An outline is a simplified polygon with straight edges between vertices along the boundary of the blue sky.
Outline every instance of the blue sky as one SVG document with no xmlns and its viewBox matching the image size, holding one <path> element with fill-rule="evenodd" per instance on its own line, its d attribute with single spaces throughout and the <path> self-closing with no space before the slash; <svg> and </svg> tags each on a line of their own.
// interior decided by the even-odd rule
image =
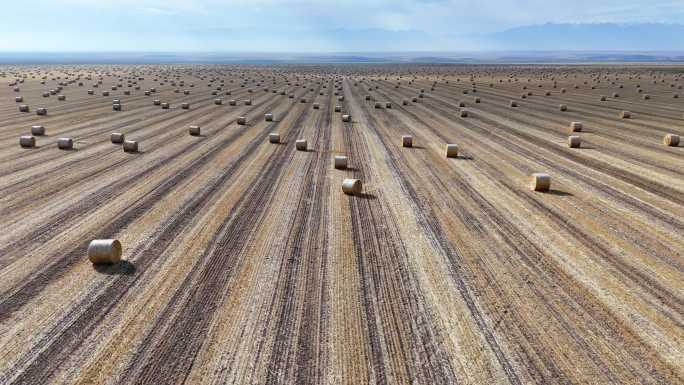
<svg viewBox="0 0 684 385">
<path fill-rule="evenodd" d="M 287 0 L 33 0 L 29 2 L 9 1 L 3 5 L 5 17 L 0 25 L 0 51 L 217 51 L 306 52 L 377 51 L 463 51 L 501 49 L 505 48 L 485 38 L 491 34 L 519 27 L 549 23 L 681 23 L 684 19 L 684 0 L 563 0 L 345 0 L 339 1 Z M 609 47 L 590 47 L 601 50 Z M 681 41 L 681 35 L 672 38 Z"/>
</svg>

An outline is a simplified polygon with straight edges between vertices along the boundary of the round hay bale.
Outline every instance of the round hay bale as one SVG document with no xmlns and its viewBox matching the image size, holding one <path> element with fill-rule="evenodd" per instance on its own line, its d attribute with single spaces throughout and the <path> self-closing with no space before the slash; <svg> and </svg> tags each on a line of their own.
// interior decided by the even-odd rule
<svg viewBox="0 0 684 385">
<path fill-rule="evenodd" d="M 446 144 L 445 151 L 445 156 L 448 158 L 456 158 L 458 155 L 458 148 L 457 144 Z"/>
<path fill-rule="evenodd" d="M 516 101 L 510 101 L 510 108 L 511 106 L 513 108 L 518 107 L 518 105 Z"/>
<path fill-rule="evenodd" d="M 530 187 L 532 191 L 540 191 L 542 192 L 549 191 L 551 183 L 551 179 L 549 175 L 545 173 L 535 173 L 531 174 Z"/>
<path fill-rule="evenodd" d="M 157 106 L 161 105 L 161 101 L 157 99 L 156 99 L 154 100 L 153 101 L 153 105 Z"/>
<path fill-rule="evenodd" d="M 391 109 L 392 107 L 392 103 L 390 102 L 386 102 L 385 104 L 385 108 L 387 109 Z"/>
<path fill-rule="evenodd" d="M 480 97 L 476 97 L 474 100 L 475 103 L 481 103 L 481 101 Z"/>
<path fill-rule="evenodd" d="M 236 100 L 232 99 L 230 100 L 229 101 L 229 105 L 232 106 L 236 106 L 237 104 Z"/>
<path fill-rule="evenodd" d="M 265 117 L 265 121 L 268 122 L 272 122 L 274 118 L 272 113 L 267 113 L 263 116 Z"/>
<path fill-rule="evenodd" d="M 247 99 L 244 101 L 244 105 L 247 106 L 253 105 L 252 104 L 252 103 L 251 99 Z"/>
<path fill-rule="evenodd" d="M 20 138 L 19 142 L 21 147 L 26 148 L 31 148 L 35 147 L 35 137 L 31 135 L 21 135 Z"/>
<path fill-rule="evenodd" d="M 15 98 L 15 102 L 18 103 L 23 102 L 23 98 L 22 96 L 18 96 L 16 97 Z"/>
<path fill-rule="evenodd" d="M 24 113 L 30 112 L 30 109 L 28 105 L 20 105 L 19 107 L 19 111 L 22 112 L 26 112 Z"/>
<path fill-rule="evenodd" d="M 277 133 L 270 133 L 269 136 L 269 142 L 272 143 L 280 143 L 280 135 Z"/>
<path fill-rule="evenodd" d="M 347 114 L 343 114 L 345 115 L 342 115 L 342 121 L 345 122 L 351 122 L 351 115 Z"/>
<path fill-rule="evenodd" d="M 123 148 L 124 152 L 130 153 L 134 153 L 138 152 L 138 143 L 135 141 L 125 140 L 123 143 Z"/>
<path fill-rule="evenodd" d="M 296 140 L 296 149 L 299 151 L 306 151 L 307 149 L 307 140 L 305 139 L 300 139 Z"/>
<path fill-rule="evenodd" d="M 170 109 L 170 104 L 167 102 L 163 102 L 161 105 L 162 109 Z"/>
<path fill-rule="evenodd" d="M 121 111 L 122 109 L 122 105 L 118 103 L 117 104 L 113 104 L 112 107 L 114 111 Z"/>
<path fill-rule="evenodd" d="M 222 105 L 223 101 L 222 99 L 218 98 L 216 99 L 214 99 L 214 104 L 217 105 Z"/>
<path fill-rule="evenodd" d="M 45 135 L 45 130 L 44 126 L 40 125 L 33 125 L 31 128 L 31 134 L 36 136 L 40 136 Z"/>
<path fill-rule="evenodd" d="M 337 104 L 334 108 L 334 112 L 340 112 L 342 111 L 342 107 L 338 105 Z"/>
<path fill-rule="evenodd" d="M 405 98 L 402 102 L 402 105 L 405 106 L 409 105 L 409 101 L 406 99 Z"/>
<path fill-rule="evenodd" d="M 114 134 L 113 132 L 110 136 L 111 143 L 118 144 L 119 144 L 123 143 L 125 139 L 125 135 L 123 133 L 119 133 L 115 132 Z"/>
<path fill-rule="evenodd" d="M 382 103 L 378 102 L 375 102 L 374 104 L 374 108 L 379 109 L 383 108 L 382 107 Z"/>
<path fill-rule="evenodd" d="M 631 113 L 628 111 L 621 111 L 620 114 L 620 118 L 625 119 L 630 119 L 631 117 Z"/>
<path fill-rule="evenodd" d="M 108 91 L 104 91 L 101 93 L 103 94 L 101 95 L 106 97 L 110 95 L 110 92 Z"/>
<path fill-rule="evenodd" d="M 59 149 L 64 150 L 69 150 L 73 149 L 73 140 L 70 138 L 58 138 L 57 145 Z"/>
<path fill-rule="evenodd" d="M 39 108 L 36 110 L 36 114 L 40 116 L 43 116 L 47 115 L 47 109 L 45 108 Z"/>
<path fill-rule="evenodd" d="M 559 110 L 562 111 L 567 111 L 567 105 L 563 104 L 562 104 L 560 105 L 559 106 Z"/>
<path fill-rule="evenodd" d="M 100 239 L 91 241 L 88 247 L 87 252 L 89 260 L 94 264 L 111 264 L 118 263 L 121 259 L 122 251 L 122 247 L 119 241 L 114 239 Z"/>
<path fill-rule="evenodd" d="M 581 132 L 583 128 L 583 126 L 581 122 L 571 122 L 570 125 L 570 131 L 573 132 Z"/>
<path fill-rule="evenodd" d="M 402 147 L 412 147 L 413 143 L 413 137 L 410 135 L 402 135 L 401 140 L 402 138 Z"/>
<path fill-rule="evenodd" d="M 340 101 L 344 101 L 345 97 L 344 99 L 344 96 L 338 96 L 337 100 Z"/>
<path fill-rule="evenodd" d="M 320 107 L 319 103 L 313 103 L 313 109 L 314 109 L 318 110 Z"/>
<path fill-rule="evenodd" d="M 371 96 L 369 95 L 365 95 L 365 99 L 366 101 L 370 101 L 371 100 Z"/>
<path fill-rule="evenodd" d="M 182 109 L 186 109 L 186 110 L 190 108 L 190 106 L 188 102 L 183 102 L 181 105 Z"/>
<path fill-rule="evenodd" d="M 581 138 L 578 136 L 569 136 L 568 139 L 568 147 L 573 148 L 579 148 L 581 144 Z"/>
<path fill-rule="evenodd" d="M 64 95 L 58 95 L 58 99 L 59 101 L 63 101 L 66 100 L 66 96 Z"/>
<path fill-rule="evenodd" d="M 360 180 L 356 179 L 344 179 L 342 185 L 342 190 L 344 194 L 351 195 L 360 194 L 362 191 L 362 183 Z"/>
<path fill-rule="evenodd" d="M 607 97 L 602 95 L 600 98 L 600 101 L 606 101 L 607 99 Z"/>
<path fill-rule="evenodd" d="M 189 135 L 194 136 L 199 136 L 201 135 L 201 131 L 200 126 L 196 125 L 192 125 L 190 126 L 189 127 Z"/>
<path fill-rule="evenodd" d="M 347 157 L 345 156 L 335 156 L 334 159 L 334 168 L 337 169 L 346 169 L 347 167 Z"/>
<path fill-rule="evenodd" d="M 670 146 L 676 147 L 678 146 L 680 141 L 680 137 L 678 135 L 674 134 L 666 134 L 663 139 L 663 144 Z"/>
<path fill-rule="evenodd" d="M 240 116 L 239 118 L 238 116 L 237 123 L 239 125 L 246 125 L 247 121 L 246 117 L 242 116 Z"/>
</svg>

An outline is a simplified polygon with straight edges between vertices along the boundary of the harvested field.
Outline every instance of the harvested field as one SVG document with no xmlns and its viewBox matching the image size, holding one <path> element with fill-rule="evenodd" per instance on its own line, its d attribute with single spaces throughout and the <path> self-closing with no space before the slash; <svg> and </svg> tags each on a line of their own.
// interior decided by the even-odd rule
<svg viewBox="0 0 684 385">
<path fill-rule="evenodd" d="M 684 144 L 663 145 L 666 134 L 684 136 L 684 99 L 672 97 L 682 92 L 684 67 L 590 66 L 139 66 L 0 66 L 0 320 L 0 384 L 684 384 Z M 96 240 L 119 239 L 123 248 L 121 263 L 94 266 L 88 258 L 88 244 Z M 531 191 L 530 176 L 538 172 L 551 176 L 549 192 Z M 38 124 L 46 133 L 35 137 L 35 147 L 21 147 L 18 140 Z M 359 179 L 362 193 L 343 194 L 344 179 Z M 138 152 L 123 152 L 123 139 L 138 143 Z M 58 149 L 58 138 L 72 138 L 73 149 Z M 581 147 L 568 146 L 569 134 L 581 137 Z M 347 156 L 346 167 L 335 168 L 335 156 Z M 452 157 L 445 156 L 446 143 L 458 146 Z M 402 136 L 412 136 L 412 146 L 402 147 Z M 299 138 L 307 141 L 303 152 L 294 147 Z M 19 111 L 18 95 L 31 112 Z M 189 126 L 201 126 L 196 135 L 188 135 Z M 582 122 L 579 130 L 569 128 L 572 122 Z"/>
</svg>

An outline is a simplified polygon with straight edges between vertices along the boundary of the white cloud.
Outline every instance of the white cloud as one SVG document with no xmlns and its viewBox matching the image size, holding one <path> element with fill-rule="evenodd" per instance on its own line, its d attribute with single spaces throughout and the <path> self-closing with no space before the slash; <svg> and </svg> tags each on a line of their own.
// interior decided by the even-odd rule
<svg viewBox="0 0 684 385">
<path fill-rule="evenodd" d="M 430 36 L 430 45 L 438 41 L 449 47 L 467 47 L 469 35 L 499 31 L 518 26 L 549 23 L 624 22 L 666 22 L 677 23 L 684 19 L 684 1 L 680 0 L 524 0 L 228 0 L 33 0 L 31 9 L 16 1 L 3 4 L 5 13 L 13 17 L 4 18 L 0 31 L 5 36 L 23 35 L 23 41 L 0 41 L 0 49 L 7 49 L 18 44 L 26 45 L 31 41 L 54 41 L 53 47 L 74 46 L 88 42 L 94 46 L 103 45 L 141 49 L 153 49 L 160 46 L 179 49 L 238 49 L 249 44 L 235 38 L 237 34 L 259 35 L 258 45 L 266 47 L 285 46 L 295 50 L 308 47 L 339 47 L 343 46 L 329 30 L 341 29 L 352 31 L 386 30 L 395 32 L 416 31 Z M 220 40 L 206 32 L 228 26 L 238 32 L 219 36 Z M 26 26 L 41 25 L 40 29 L 27 30 Z M 71 35 L 80 38 L 70 42 Z M 246 35 L 239 39 L 250 39 Z"/>
</svg>

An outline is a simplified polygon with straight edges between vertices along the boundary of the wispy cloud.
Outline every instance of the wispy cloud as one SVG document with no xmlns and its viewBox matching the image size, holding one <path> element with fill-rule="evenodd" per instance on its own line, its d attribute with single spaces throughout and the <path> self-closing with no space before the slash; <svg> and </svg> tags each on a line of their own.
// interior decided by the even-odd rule
<svg viewBox="0 0 684 385">
<path fill-rule="evenodd" d="M 376 44 L 378 49 L 401 43 L 409 50 L 424 47 L 438 47 L 451 50 L 477 48 L 480 44 L 472 35 L 491 33 L 522 26 L 550 23 L 584 23 L 601 22 L 624 23 L 662 22 L 677 23 L 684 19 L 682 0 L 572 0 L 338 0 L 334 2 L 324 0 L 34 0 L 30 9 L 17 1 L 4 4 L 5 13 L 11 15 L 0 24 L 0 49 L 39 49 L 43 46 L 58 48 L 67 47 L 92 49 L 105 46 L 114 49 L 157 50 L 171 48 L 179 49 L 239 50 L 250 44 L 270 50 L 283 48 L 294 51 L 312 51 L 327 47 L 331 50 L 349 47 L 354 40 L 358 46 Z M 195 32 L 231 26 L 234 32 L 210 35 Z M 355 39 L 365 33 L 366 39 Z M 345 31 L 336 35 L 331 30 Z M 42 27 L 28 29 L 29 25 Z"/>
</svg>

